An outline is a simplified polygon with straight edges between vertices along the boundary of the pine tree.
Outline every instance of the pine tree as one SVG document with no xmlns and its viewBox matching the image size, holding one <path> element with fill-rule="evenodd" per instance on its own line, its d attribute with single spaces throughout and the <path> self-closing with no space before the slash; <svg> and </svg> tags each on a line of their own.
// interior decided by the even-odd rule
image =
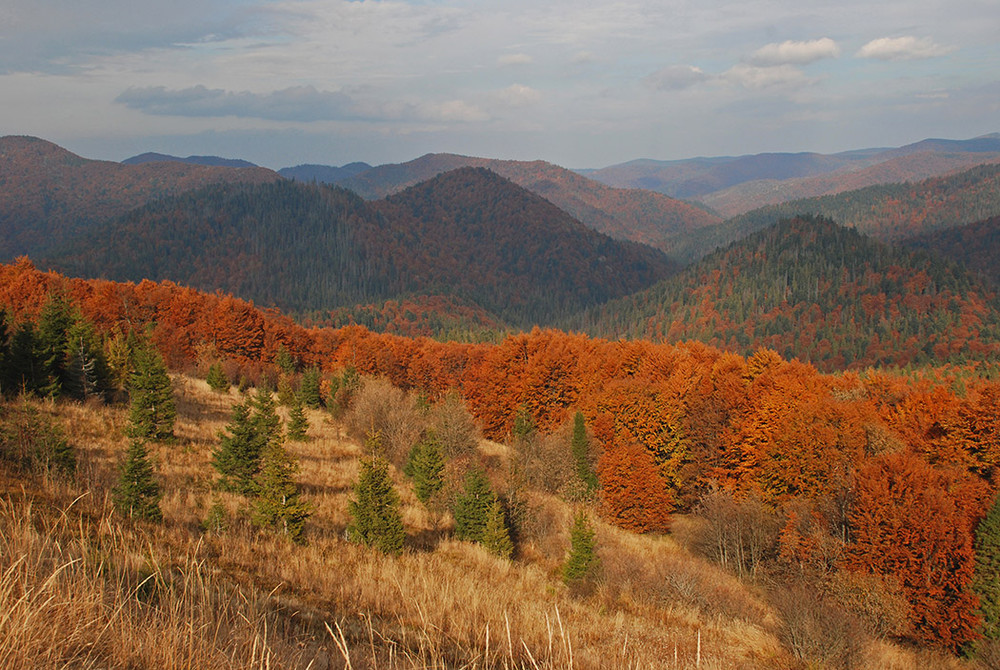
<svg viewBox="0 0 1000 670">
<path fill-rule="evenodd" d="M 110 385 L 110 376 L 104 354 L 92 324 L 78 313 L 67 334 L 65 381 L 63 391 L 66 395 L 81 400 L 97 397 L 103 400 L 107 398 Z"/>
<path fill-rule="evenodd" d="M 29 320 L 19 324 L 15 330 L 10 342 L 9 362 L 7 368 L 4 388 L 12 393 L 24 392 L 29 393 L 37 393 L 43 384 L 44 376 L 44 364 L 40 352 L 34 325 Z"/>
<path fill-rule="evenodd" d="M 584 582 L 593 577 L 599 567 L 599 562 L 595 552 L 595 532 L 586 515 L 582 510 L 576 514 L 570 532 L 570 539 L 571 545 L 569 555 L 563 567 L 563 578 L 565 583 L 570 586 L 577 585 Z"/>
<path fill-rule="evenodd" d="M 222 363 L 217 361 L 211 365 L 207 373 L 206 381 L 213 392 L 220 393 L 227 393 L 230 387 L 230 382 L 223 369 Z"/>
<path fill-rule="evenodd" d="M 305 522 L 311 514 L 309 505 L 300 499 L 294 476 L 297 470 L 297 463 L 280 442 L 272 442 L 267 446 L 262 458 L 261 470 L 256 477 L 256 488 L 258 495 L 251 507 L 251 519 L 254 524 L 262 526 L 270 526 L 278 528 L 291 539 L 296 542 L 302 542 Z"/>
<path fill-rule="evenodd" d="M 159 521 L 163 518 L 159 505 L 160 494 L 159 487 L 154 478 L 153 468 L 145 444 L 142 440 L 133 440 L 127 451 L 125 459 L 121 467 L 118 482 L 111 495 L 116 509 L 123 515 L 149 521 Z"/>
<path fill-rule="evenodd" d="M 309 423 L 304 411 L 303 404 L 299 398 L 295 397 L 289 412 L 289 419 L 287 427 L 287 433 L 288 439 L 296 441 L 307 441 L 307 431 L 309 427 Z"/>
<path fill-rule="evenodd" d="M 37 349 L 42 365 L 40 384 L 37 390 L 42 395 L 48 397 L 59 397 L 66 380 L 66 351 L 68 347 L 68 332 L 73 323 L 72 305 L 60 291 L 53 291 L 43 306 L 39 315 L 37 334 Z"/>
<path fill-rule="evenodd" d="M 460 540 L 466 540 L 476 542 L 482 541 L 484 531 L 490 516 L 490 512 L 497 500 L 484 473 L 479 468 L 469 472 L 465 480 L 463 491 L 456 497 L 453 513 L 455 521 L 455 537 Z"/>
<path fill-rule="evenodd" d="M 176 411 L 169 377 L 164 363 L 158 352 L 150 344 L 138 346 L 134 353 L 134 368 L 129 380 L 129 392 L 131 403 L 129 418 L 130 422 L 128 433 L 131 437 L 151 439 L 161 441 L 172 439 Z"/>
<path fill-rule="evenodd" d="M 295 372 L 296 364 L 295 360 L 284 345 L 280 343 L 275 358 L 275 363 L 281 371 L 287 375 L 289 375 Z"/>
<path fill-rule="evenodd" d="M 359 478 L 354 488 L 354 498 L 348 503 L 351 520 L 348 530 L 348 536 L 352 541 L 374 547 L 385 553 L 397 555 L 402 552 L 405 536 L 400 509 L 400 499 L 392 484 L 388 469 L 388 463 L 380 458 L 362 459 Z"/>
<path fill-rule="evenodd" d="M 599 485 L 597 477 L 591 465 L 589 454 L 589 442 L 586 431 L 585 419 L 582 412 L 577 411 L 574 417 L 574 425 L 571 443 L 571 450 L 578 479 L 584 484 L 588 492 L 596 490 Z"/>
<path fill-rule="evenodd" d="M 985 517 L 980 523 L 975 532 L 975 569 L 972 588 L 979 598 L 979 615 L 982 621 L 981 633 L 985 639 L 1000 643 L 1000 497 L 998 497 Z"/>
<path fill-rule="evenodd" d="M 321 396 L 321 374 L 319 369 L 315 367 L 310 367 L 302 373 L 299 389 L 299 394 L 302 401 L 307 407 L 314 409 L 319 409 L 322 403 Z"/>
<path fill-rule="evenodd" d="M 499 500 L 495 499 L 488 511 L 486 522 L 484 526 L 480 542 L 488 551 L 504 559 L 510 559 L 514 548 L 506 522 L 504 510 Z"/>
<path fill-rule="evenodd" d="M 225 429 L 228 433 L 220 433 L 220 447 L 213 452 L 212 465 L 221 475 L 219 486 L 224 490 L 251 496 L 255 490 L 255 476 L 260 469 L 261 443 L 256 437 L 251 417 L 251 411 L 248 401 L 234 406 L 231 420 Z"/>
<path fill-rule="evenodd" d="M 444 475 L 445 463 L 439 442 L 433 434 L 429 434 L 415 444 L 411 450 L 404 472 L 413 479 L 414 491 L 418 499 L 425 504 L 444 487 Z"/>
<path fill-rule="evenodd" d="M 254 436 L 258 443 L 258 454 L 262 454 L 267 445 L 276 441 L 280 443 L 283 439 L 281 421 L 276 412 L 276 405 L 272 393 L 264 388 L 259 388 L 251 400 L 251 407 L 253 411 L 251 418 Z"/>
</svg>

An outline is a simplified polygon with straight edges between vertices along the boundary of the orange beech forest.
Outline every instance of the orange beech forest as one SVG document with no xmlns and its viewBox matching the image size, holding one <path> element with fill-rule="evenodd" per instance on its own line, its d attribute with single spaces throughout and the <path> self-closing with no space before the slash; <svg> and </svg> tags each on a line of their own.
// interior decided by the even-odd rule
<svg viewBox="0 0 1000 670">
<path fill-rule="evenodd" d="M 874 369 L 829 375 L 763 348 L 747 358 L 699 343 L 655 344 L 648 341 L 611 341 L 552 330 L 513 334 L 495 344 L 456 343 L 373 333 L 362 327 L 304 328 L 283 315 L 221 293 L 205 294 L 167 282 L 120 283 L 69 278 L 38 270 L 24 258 L 0 268 L 0 302 L 10 325 L 35 320 L 52 290 L 60 289 L 103 335 L 146 329 L 171 369 L 190 370 L 207 354 L 221 360 L 252 382 L 273 373 L 278 352 L 284 350 L 303 366 L 318 366 L 327 377 L 352 369 L 362 375 L 383 376 L 402 389 L 418 391 L 433 399 L 458 390 L 486 436 L 498 440 L 510 437 L 517 415 L 529 413 L 540 431 L 557 430 L 582 411 L 599 451 L 597 466 L 606 518 L 639 533 L 667 530 L 672 512 L 692 510 L 716 492 L 757 499 L 785 513 L 780 555 L 805 570 L 820 570 L 832 560 L 847 571 L 896 579 L 909 605 L 909 638 L 955 651 L 976 637 L 978 601 L 972 591 L 975 528 L 992 503 L 1000 454 L 1000 384 L 957 367 L 906 375 Z M 844 547 L 835 557 L 826 548 L 836 541 Z"/>
</svg>

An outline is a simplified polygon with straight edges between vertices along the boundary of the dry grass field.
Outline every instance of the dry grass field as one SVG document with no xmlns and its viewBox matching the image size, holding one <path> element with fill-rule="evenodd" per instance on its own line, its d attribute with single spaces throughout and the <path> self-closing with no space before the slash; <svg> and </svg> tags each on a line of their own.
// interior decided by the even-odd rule
<svg viewBox="0 0 1000 670">
<path fill-rule="evenodd" d="M 309 409 L 309 440 L 286 445 L 299 462 L 298 483 L 313 509 L 303 546 L 251 526 L 240 497 L 216 492 L 210 458 L 239 394 L 214 394 L 201 379 L 173 377 L 178 413 L 174 444 L 150 444 L 162 493 L 163 524 L 131 523 L 114 514 L 109 495 L 124 448 L 127 408 L 25 400 L 9 401 L 7 414 L 23 411 L 25 402 L 60 422 L 77 450 L 78 468 L 72 482 L 46 475 L 23 475 L 0 463 L 0 668 L 186 669 L 467 668 L 663 668 L 719 670 L 811 667 L 782 643 L 780 617 L 765 596 L 764 585 L 743 583 L 691 549 L 698 520 L 679 516 L 669 536 L 640 536 L 595 522 L 602 575 L 590 589 L 570 592 L 559 573 L 568 548 L 573 507 L 555 496 L 529 491 L 525 495 L 532 519 L 515 560 L 498 559 L 478 546 L 452 540 L 448 513 L 427 510 L 416 498 L 407 479 L 393 470 L 407 532 L 407 549 L 397 558 L 345 541 L 348 507 L 362 449 L 328 413 Z M 876 670 L 972 667 L 957 659 L 905 649 L 888 642 L 865 641 L 856 666 Z M 500 477 L 508 450 L 502 445 L 482 443 L 483 457 Z M 217 501 L 226 509 L 224 530 L 205 532 L 201 525 Z"/>
</svg>

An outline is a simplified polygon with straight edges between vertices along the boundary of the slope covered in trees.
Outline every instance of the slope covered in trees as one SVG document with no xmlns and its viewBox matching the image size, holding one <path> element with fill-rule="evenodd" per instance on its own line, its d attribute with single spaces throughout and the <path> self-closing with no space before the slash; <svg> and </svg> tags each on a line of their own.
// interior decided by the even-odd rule
<svg viewBox="0 0 1000 670">
<path fill-rule="evenodd" d="M 746 355 L 760 347 L 771 347 L 784 356 L 808 361 L 826 370 L 892 365 L 993 360 L 1000 350 L 1000 311 L 996 295 L 956 265 L 891 247 L 825 219 L 802 217 L 782 222 L 712 254 L 679 275 L 638 294 L 614 301 L 570 322 L 572 326 L 606 337 L 646 338 L 674 342 L 695 339 Z"/>
<path fill-rule="evenodd" d="M 381 198 L 447 171 L 463 167 L 484 167 L 545 198 L 589 227 L 618 239 L 636 241 L 660 248 L 671 238 L 719 221 L 718 217 L 696 206 L 648 190 L 612 188 L 564 168 L 542 161 L 509 161 L 444 154 L 429 154 L 406 163 L 378 166 L 338 183 L 369 199 Z"/>
<path fill-rule="evenodd" d="M 924 234 L 902 240 L 899 244 L 906 248 L 934 253 L 962 265 L 990 281 L 995 286 L 1000 286 L 1000 216 L 995 216 L 985 220 Z"/>
<path fill-rule="evenodd" d="M 171 162 L 156 162 L 134 165 L 84 159 L 44 140 L 31 137 L 7 136 L 0 138 L 0 231 L 0 260 L 8 260 L 25 253 L 37 254 L 55 242 L 74 236 L 81 230 L 145 204 L 150 200 L 216 183 L 266 183 L 280 179 L 278 174 L 263 168 L 242 169 Z"/>
<path fill-rule="evenodd" d="M 664 250 L 679 261 L 693 261 L 715 249 L 747 236 L 782 219 L 800 215 L 824 216 L 884 241 L 898 241 L 912 236 L 983 220 L 1000 214 L 1000 165 L 987 164 L 950 176 L 933 178 L 916 183 L 883 184 L 837 194 L 788 202 L 762 208 L 731 218 L 720 224 L 703 228 L 681 239 L 674 239 Z"/>
<path fill-rule="evenodd" d="M 668 275 L 672 266 L 660 252 L 642 245 L 615 241 L 582 225 L 547 201 L 486 170 L 467 169 L 445 174 L 382 202 L 367 203 L 345 189 L 284 181 L 260 185 L 219 185 L 150 203 L 69 244 L 44 262 L 75 275 L 136 281 L 170 279 L 204 290 L 225 290 L 265 305 L 300 311 L 323 310 L 377 302 L 414 293 L 454 295 L 516 325 L 550 322 L 555 316 L 639 290 Z"/>
</svg>

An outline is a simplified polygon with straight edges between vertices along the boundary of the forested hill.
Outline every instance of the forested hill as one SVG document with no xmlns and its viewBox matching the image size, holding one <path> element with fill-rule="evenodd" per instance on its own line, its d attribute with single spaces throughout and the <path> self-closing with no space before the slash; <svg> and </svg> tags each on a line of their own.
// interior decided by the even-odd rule
<svg viewBox="0 0 1000 670">
<path fill-rule="evenodd" d="M 542 161 L 515 161 L 470 157 L 451 154 L 429 154 L 406 163 L 377 166 L 338 183 L 369 199 L 382 198 L 445 172 L 462 167 L 478 167 L 487 168 L 524 188 L 545 198 L 589 227 L 618 239 L 636 241 L 663 249 L 669 240 L 720 221 L 719 217 L 697 206 L 649 190 L 613 188 L 587 178 L 570 170 Z"/>
<path fill-rule="evenodd" d="M 911 249 L 922 250 L 938 254 L 948 259 L 961 264 L 989 281 L 996 287 L 1000 287 L 1000 215 L 988 219 L 958 227 L 941 230 L 901 240 L 900 244 Z"/>
<path fill-rule="evenodd" d="M 383 202 L 368 203 L 348 191 L 333 187 L 284 181 L 271 184 L 215 186 L 155 202 L 112 221 L 39 263 L 75 275 L 119 280 L 168 279 L 204 290 L 220 289 L 267 306 L 298 311 L 315 311 L 371 303 L 409 294 L 452 294 L 498 315 L 504 322 L 527 326 L 645 288 L 668 275 L 673 267 L 660 252 L 640 245 L 619 242 L 586 228 L 549 202 L 486 170 L 463 170 L 441 176 Z"/>
<path fill-rule="evenodd" d="M 263 168 L 239 168 L 199 165 L 174 162 L 154 162 L 135 165 L 85 159 L 49 142 L 33 137 L 8 136 L 0 138 L 0 238 L 0 260 L 9 259 L 21 254 L 37 254 L 82 229 L 145 204 L 153 199 L 217 183 L 265 183 L 281 179 L 277 173 Z"/>
<path fill-rule="evenodd" d="M 696 260 L 710 251 L 762 229 L 782 219 L 804 214 L 828 217 L 884 241 L 896 241 L 919 234 L 979 221 L 1000 214 L 1000 165 L 989 164 L 980 166 L 952 176 L 928 179 L 917 183 L 884 184 L 832 195 L 793 201 L 758 209 L 730 219 L 720 224 L 695 231 L 683 238 L 676 238 L 664 250 L 681 262 Z"/>
<path fill-rule="evenodd" d="M 646 338 L 675 342 L 694 339 L 744 354 L 766 346 L 787 357 L 810 361 L 825 370 L 934 362 L 960 362 L 995 357 L 1000 350 L 1000 314 L 996 297 L 960 267 L 928 256 L 893 248 L 824 218 L 801 217 L 784 221 L 713 254 L 676 276 L 640 293 L 607 304 L 566 325 L 608 337 Z"/>
</svg>

